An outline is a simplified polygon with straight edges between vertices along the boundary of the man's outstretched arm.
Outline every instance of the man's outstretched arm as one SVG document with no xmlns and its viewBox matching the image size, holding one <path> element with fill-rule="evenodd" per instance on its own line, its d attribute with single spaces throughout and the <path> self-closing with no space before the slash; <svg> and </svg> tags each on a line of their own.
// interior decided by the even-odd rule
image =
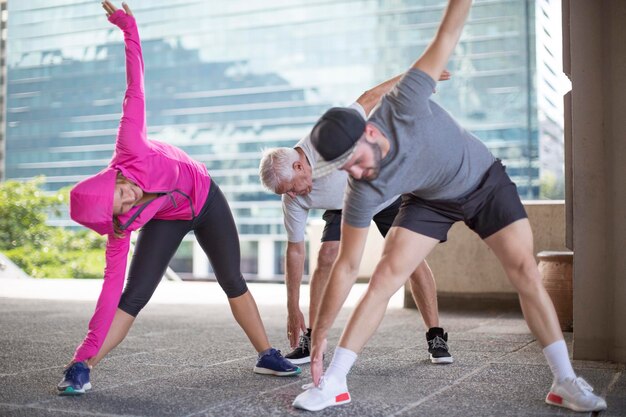
<svg viewBox="0 0 626 417">
<path fill-rule="evenodd" d="M 334 322 L 350 291 L 357 278 L 359 267 L 365 246 L 369 227 L 359 228 L 350 226 L 343 221 L 342 226 L 339 254 L 332 268 L 329 280 L 321 298 L 321 302 L 315 322 L 315 327 L 312 332 L 311 371 L 314 383 L 318 386 L 323 370 L 323 356 L 328 331 Z"/>
<path fill-rule="evenodd" d="M 424 52 L 412 67 L 427 73 L 433 80 L 437 80 L 439 76 L 447 65 L 449 58 L 457 44 L 459 40 L 472 3 L 472 0 L 449 0 L 448 5 L 438 29 L 433 39 Z"/>
<path fill-rule="evenodd" d="M 363 108 L 367 117 L 378 103 L 382 97 L 392 89 L 402 77 L 405 74 L 400 74 L 364 92 L 355 102 L 359 103 Z M 440 74 L 438 78 L 439 81 L 450 80 L 450 73 L 444 69 Z"/>
<path fill-rule="evenodd" d="M 299 305 L 300 291 L 302 277 L 304 269 L 305 257 L 305 245 L 303 240 L 299 242 L 288 242 L 285 257 L 286 272 L 285 275 L 285 282 L 287 290 L 287 303 L 288 311 L 287 334 L 291 347 L 294 348 L 297 346 L 300 334 L 307 331 L 304 317 Z"/>
</svg>

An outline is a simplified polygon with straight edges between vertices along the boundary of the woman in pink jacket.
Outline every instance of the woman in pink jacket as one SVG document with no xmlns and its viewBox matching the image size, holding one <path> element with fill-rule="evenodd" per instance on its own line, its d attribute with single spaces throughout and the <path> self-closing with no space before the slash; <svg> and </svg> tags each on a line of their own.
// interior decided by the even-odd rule
<svg viewBox="0 0 626 417">
<path fill-rule="evenodd" d="M 240 248 L 235 224 L 227 202 L 216 183 L 212 181 L 204 165 L 193 160 L 181 150 L 170 145 L 147 139 L 142 54 L 136 21 L 125 3 L 122 11 L 107 0 L 103 4 L 109 21 L 123 30 L 126 54 L 127 88 L 113 158 L 106 169 L 76 185 L 71 191 L 70 214 L 73 220 L 103 235 L 108 235 L 103 287 L 85 339 L 77 349 L 58 386 L 62 395 L 81 394 L 92 387 L 89 381 L 90 369 L 123 340 L 141 309 L 147 304 L 181 241 L 192 230 L 211 262 L 218 282 L 227 295 L 233 315 L 260 355 L 253 372 L 282 376 L 299 374 L 301 370 L 286 360 L 270 345 L 255 302 L 240 272 Z M 140 230 L 130 265 L 127 284 L 123 291 L 131 231 Z"/>
</svg>

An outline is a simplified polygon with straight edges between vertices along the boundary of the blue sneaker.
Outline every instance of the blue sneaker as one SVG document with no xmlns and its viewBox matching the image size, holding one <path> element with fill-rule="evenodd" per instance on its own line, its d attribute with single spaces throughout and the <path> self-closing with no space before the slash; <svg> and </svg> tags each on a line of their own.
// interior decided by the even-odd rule
<svg viewBox="0 0 626 417">
<path fill-rule="evenodd" d="M 77 395 L 81 395 L 91 388 L 90 379 L 90 368 L 82 362 L 78 362 L 73 364 L 64 371 L 64 379 L 57 385 L 57 389 L 60 391 L 59 395 L 66 396 Z"/>
<path fill-rule="evenodd" d="M 278 376 L 294 376 L 301 373 L 301 369 L 290 362 L 283 357 L 280 351 L 273 348 L 271 348 L 268 353 L 260 356 L 253 370 L 255 373 Z"/>
</svg>

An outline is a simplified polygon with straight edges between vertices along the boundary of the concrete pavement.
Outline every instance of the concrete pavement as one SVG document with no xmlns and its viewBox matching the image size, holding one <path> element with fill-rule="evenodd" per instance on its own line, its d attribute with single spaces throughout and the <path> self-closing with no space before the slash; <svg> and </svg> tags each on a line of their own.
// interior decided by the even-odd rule
<svg viewBox="0 0 626 417">
<path fill-rule="evenodd" d="M 303 384 L 310 382 L 308 366 L 304 366 L 301 377 L 278 378 L 252 374 L 256 354 L 230 314 L 225 298 L 216 283 L 179 283 L 163 282 L 154 299 L 141 314 L 127 339 L 92 372 L 93 391 L 80 398 L 57 397 L 55 385 L 61 379 L 61 370 L 84 335 L 101 283 L 95 280 L 0 280 L 0 291 L 0 416 L 387 416 L 522 416 L 583 415 L 548 406 L 543 401 L 551 381 L 551 375 L 538 345 L 518 312 L 489 311 L 477 312 L 445 311 L 441 312 L 441 323 L 450 334 L 450 346 L 456 360 L 452 365 L 431 365 L 427 358 L 424 326 L 416 311 L 401 309 L 401 293 L 395 297 L 380 328 L 359 358 L 349 378 L 349 386 L 353 400 L 351 404 L 314 413 L 293 409 L 291 403 Z M 623 364 L 575 361 L 574 368 L 607 398 L 609 409 L 601 416 L 626 416 L 626 377 Z M 279 349 L 286 352 L 284 286 L 275 284 L 251 284 L 251 290 L 256 298 L 271 341 Z M 358 285 L 332 331 L 329 346 L 335 344 L 353 306 L 364 286 Z M 565 337 L 571 343 L 571 333 Z"/>
</svg>

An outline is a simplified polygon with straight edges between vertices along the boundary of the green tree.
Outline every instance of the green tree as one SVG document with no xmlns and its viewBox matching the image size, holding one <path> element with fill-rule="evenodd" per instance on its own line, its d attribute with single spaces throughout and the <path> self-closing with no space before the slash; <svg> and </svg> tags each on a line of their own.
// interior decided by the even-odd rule
<svg viewBox="0 0 626 417">
<path fill-rule="evenodd" d="M 543 174 L 540 180 L 540 199 L 557 200 L 564 199 L 564 186 L 563 177 L 559 180 L 553 173 L 548 171 Z"/>
<path fill-rule="evenodd" d="M 28 182 L 6 181 L 0 185 L 0 232 L 3 237 L 0 241 L 0 250 L 6 250 L 24 246 L 28 244 L 36 245 L 47 237 L 49 229 L 46 225 L 47 212 L 58 208 L 62 202 L 62 196 L 47 196 L 39 188 L 44 181 L 42 177 Z"/>
<path fill-rule="evenodd" d="M 40 187 L 45 182 L 44 178 L 38 178 L 28 182 L 6 181 L 0 185 L 0 248 L 9 258 L 33 277 L 50 277 L 101 278 L 104 266 L 104 239 L 95 233 L 87 230 L 73 231 L 46 225 L 49 214 L 59 215 L 62 207 L 67 204 L 69 193 L 67 189 L 51 194 L 44 193 Z"/>
</svg>

